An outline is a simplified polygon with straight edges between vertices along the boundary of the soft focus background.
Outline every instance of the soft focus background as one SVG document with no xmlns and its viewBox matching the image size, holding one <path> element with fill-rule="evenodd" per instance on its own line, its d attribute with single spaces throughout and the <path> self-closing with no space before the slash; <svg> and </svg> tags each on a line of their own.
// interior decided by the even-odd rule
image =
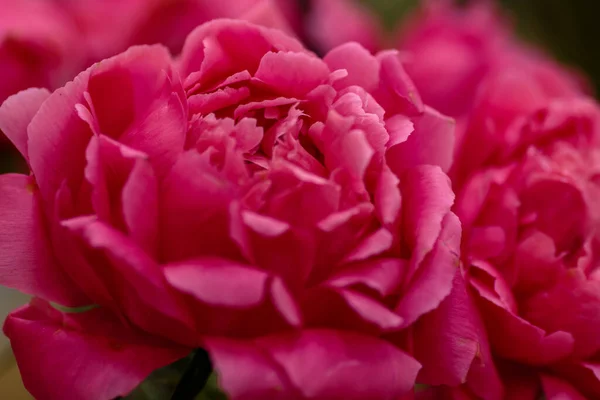
<svg viewBox="0 0 600 400">
<path fill-rule="evenodd" d="M 597 39 L 600 35 L 600 25 L 597 20 L 600 10 L 600 2 L 596 0 L 491 0 L 501 5 L 504 11 L 512 21 L 521 37 L 543 48 L 560 61 L 580 69 L 589 77 L 596 93 L 600 93 L 600 53 L 598 49 Z M 389 30 L 394 29 L 419 4 L 420 0 L 361 0 L 362 3 L 375 10 Z M 457 3 L 467 3 L 467 0 L 457 0 Z"/>
<path fill-rule="evenodd" d="M 597 16 L 600 9 L 600 2 L 596 0 L 495 0 L 500 3 L 522 37 L 541 46 L 559 60 L 580 70 L 590 78 L 590 82 L 596 93 L 600 93 L 600 54 L 597 50 L 596 40 L 600 35 L 600 25 L 597 21 Z M 376 13 L 390 34 L 398 28 L 402 22 L 418 4 L 419 0 L 355 0 L 361 2 Z M 15 400 L 31 398 L 23 389 L 6 340 L 0 336 L 0 399 L 10 399 Z M 10 310 L 26 301 L 25 296 L 0 288 L 0 319 L 3 319 Z M 11 171 L 22 171 L 26 166 L 5 146 L 0 152 L 0 173 Z M 339 25 L 345 21 L 335 21 Z M 297 0 L 285 0 L 291 2 Z"/>
</svg>

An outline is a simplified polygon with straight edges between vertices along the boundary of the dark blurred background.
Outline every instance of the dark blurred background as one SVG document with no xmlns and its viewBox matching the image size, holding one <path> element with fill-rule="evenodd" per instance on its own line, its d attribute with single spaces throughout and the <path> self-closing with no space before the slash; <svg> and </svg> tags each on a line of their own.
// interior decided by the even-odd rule
<svg viewBox="0 0 600 400">
<path fill-rule="evenodd" d="M 600 0 L 496 0 L 513 23 L 521 37 L 528 41 L 541 46 L 561 62 L 577 68 L 589 77 L 596 94 L 600 93 L 600 54 L 598 42 L 600 38 Z M 360 0 L 364 4 L 373 9 L 378 13 L 388 30 L 394 29 L 418 4 L 419 0 Z"/>
</svg>

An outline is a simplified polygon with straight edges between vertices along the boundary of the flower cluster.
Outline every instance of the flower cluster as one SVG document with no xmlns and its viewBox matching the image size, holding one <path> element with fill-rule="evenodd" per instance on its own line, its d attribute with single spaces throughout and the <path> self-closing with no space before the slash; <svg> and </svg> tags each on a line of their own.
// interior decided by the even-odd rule
<svg viewBox="0 0 600 400">
<path fill-rule="evenodd" d="M 427 10 L 405 34 L 404 44 L 416 54 L 406 65 L 427 100 L 442 107 L 459 120 L 455 158 L 450 174 L 457 197 L 456 212 L 462 222 L 463 236 L 461 257 L 470 293 L 486 328 L 478 340 L 488 342 L 494 358 L 483 360 L 496 368 L 496 379 L 488 378 L 486 389 L 473 392 L 481 383 L 472 378 L 461 388 L 452 391 L 467 398 L 536 398 L 541 391 L 549 398 L 562 395 L 569 399 L 598 398 L 600 394 L 600 276 L 597 271 L 600 264 L 600 204 L 600 108 L 587 94 L 581 78 L 513 40 L 489 4 L 480 4 L 464 9 L 447 9 L 445 5 Z M 446 62 L 427 67 L 434 52 Z M 433 389 L 438 393 L 449 389 Z"/>
<path fill-rule="evenodd" d="M 458 9 L 446 1 L 429 4 L 404 27 L 399 50 L 376 51 L 382 41 L 379 26 L 357 3 L 342 0 L 298 2 L 268 0 L 222 1 L 65 1 L 54 11 L 51 2 L 22 1 L 6 19 L 25 32 L 0 43 L 0 68 L 14 75 L 7 97 L 0 107 L 0 129 L 28 162 L 29 174 L 0 174 L 0 284 L 33 295 L 33 301 L 9 315 L 4 325 L 28 391 L 39 399 L 109 400 L 127 396 L 157 371 L 193 354 L 207 356 L 204 376 L 196 376 L 197 396 L 212 369 L 220 390 L 231 400 L 539 399 L 600 399 L 600 156 L 600 106 L 588 96 L 584 80 L 512 38 L 509 28 L 487 1 Z M 43 14 L 56 11 L 64 23 L 45 25 Z M 77 67 L 100 60 L 54 91 Z M 126 28 L 106 30 L 107 18 Z M 338 29 L 331 20 L 355 21 Z M 41 15 L 24 24 L 23 14 Z M 174 391 L 182 390 L 191 368 Z"/>
</svg>

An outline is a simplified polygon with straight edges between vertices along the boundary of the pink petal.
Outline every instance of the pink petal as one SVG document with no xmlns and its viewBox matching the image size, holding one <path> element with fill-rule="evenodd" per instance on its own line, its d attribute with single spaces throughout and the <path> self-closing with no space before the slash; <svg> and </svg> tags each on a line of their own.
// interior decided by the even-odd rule
<svg viewBox="0 0 600 400">
<path fill-rule="evenodd" d="M 433 249 L 429 252 L 408 284 L 406 291 L 400 300 L 396 310 L 405 320 L 405 326 L 409 325 L 422 315 L 437 308 L 442 301 L 450 294 L 452 287 L 452 281 L 460 264 L 460 220 L 452 213 L 447 213 L 442 222 L 442 229 L 434 245 Z"/>
<path fill-rule="evenodd" d="M 328 168 L 333 171 L 337 168 L 341 168 L 349 173 L 351 178 L 358 181 L 362 181 L 368 166 L 375 154 L 375 150 L 371 146 L 364 131 L 357 129 L 348 129 L 344 126 L 347 121 L 335 111 L 331 111 L 328 116 L 323 135 L 326 144 L 324 149 L 325 161 Z"/>
<path fill-rule="evenodd" d="M 499 301 L 492 296 L 499 296 L 494 288 L 485 289 L 484 284 L 475 282 L 480 278 L 471 277 L 471 284 L 479 295 L 478 306 L 484 319 L 491 344 L 497 354 L 505 358 L 533 365 L 545 365 L 561 359 L 572 353 L 574 342 L 573 336 L 567 332 L 559 331 L 547 332 L 515 314 L 507 306 L 505 302 Z"/>
<path fill-rule="evenodd" d="M 163 276 L 161 268 L 146 254 L 129 239 L 121 233 L 102 223 L 91 221 L 72 228 L 82 239 L 88 247 L 87 257 L 90 262 L 120 305 L 120 307 L 132 322 L 146 331 L 169 338 L 178 342 L 193 346 L 195 342 L 192 319 L 182 303 L 171 290 Z"/>
<path fill-rule="evenodd" d="M 378 53 L 377 58 L 380 64 L 379 85 L 375 90 L 371 92 L 379 104 L 387 111 L 388 115 L 402 114 L 411 116 L 421 114 L 424 110 L 424 106 L 416 87 L 406 72 L 400 60 L 400 56 L 398 52 L 394 50 L 389 50 Z"/>
<path fill-rule="evenodd" d="M 398 398 L 412 389 L 416 375 L 420 367 L 418 363 L 401 351 L 382 340 L 343 331 L 319 330 L 308 330 L 295 333 L 287 333 L 244 342 L 221 339 L 207 339 L 206 344 L 223 388 L 231 400 L 262 400 L 266 399 L 295 400 L 309 399 L 318 400 L 389 400 Z"/>
<path fill-rule="evenodd" d="M 350 289 L 341 289 L 333 287 L 318 287 L 310 290 L 303 296 L 302 308 L 304 313 L 307 325 L 312 326 L 336 328 L 376 335 L 398 329 L 403 323 L 403 319 L 393 312 L 383 303 L 368 296 Z"/>
<path fill-rule="evenodd" d="M 121 193 L 136 160 L 146 160 L 147 156 L 115 141 L 103 135 L 92 137 L 86 151 L 87 164 L 85 170 L 85 176 L 92 187 L 92 204 L 95 212 L 100 219 L 121 229 L 125 230 L 126 228 L 123 216 Z"/>
<path fill-rule="evenodd" d="M 386 129 L 388 130 L 390 138 L 387 144 L 388 148 L 406 141 L 414 131 L 414 125 L 413 121 L 409 118 L 400 114 L 395 115 L 385 120 Z"/>
<path fill-rule="evenodd" d="M 369 203 L 361 203 L 356 206 L 342 211 L 333 213 L 318 223 L 317 228 L 319 229 L 317 257 L 314 263 L 317 267 L 313 269 L 311 279 L 315 282 L 327 279 L 340 268 L 339 263 L 353 248 L 357 242 L 364 234 L 373 220 L 373 206 Z"/>
<path fill-rule="evenodd" d="M 407 241 L 412 250 L 411 265 L 409 272 L 409 277 L 414 274 L 425 257 L 434 247 L 442 230 L 442 221 L 450 211 L 454 201 L 454 195 L 452 191 L 450 181 L 439 167 L 431 166 L 421 166 L 408 170 L 401 184 L 401 190 L 403 197 L 403 213 L 405 217 L 404 226 L 404 233 Z"/>
<path fill-rule="evenodd" d="M 218 111 L 224 108 L 236 105 L 250 96 L 250 90 L 246 87 L 237 88 L 225 87 L 214 92 L 205 94 L 197 94 L 190 96 L 189 101 L 190 112 L 194 114 L 199 114 L 204 115 Z"/>
<path fill-rule="evenodd" d="M 379 259 L 365 261 L 347 266 L 341 271 L 330 278 L 325 285 L 343 288 L 352 288 L 363 291 L 370 290 L 382 297 L 390 296 L 398 290 L 406 268 L 406 264 L 403 260 L 397 259 Z"/>
<path fill-rule="evenodd" d="M 411 390 L 420 365 L 400 350 L 380 339 L 364 336 L 342 331 L 320 330 L 310 330 L 259 339 L 257 343 L 283 370 L 291 383 L 307 398 L 322 400 L 358 400 L 367 397 L 374 399 L 393 399 Z"/>
<path fill-rule="evenodd" d="M 42 198 L 48 206 L 47 212 L 51 213 L 55 209 L 53 205 L 56 193 L 65 180 L 69 186 L 80 181 L 85 165 L 85 150 L 92 135 L 90 128 L 78 115 L 75 110 L 76 104 L 86 104 L 83 94 L 87 86 L 89 72 L 87 71 L 78 75 L 73 82 L 67 83 L 64 87 L 54 91 L 43 104 L 28 126 L 28 152 L 30 165 L 39 187 Z"/>
<path fill-rule="evenodd" d="M 541 179 L 537 179 L 522 192 L 520 198 L 522 202 L 520 210 L 524 215 L 535 212 L 536 218 L 536 228 L 548 235 L 554 240 L 557 252 L 561 253 L 570 251 L 584 241 L 589 232 L 588 223 L 590 218 L 584 190 L 574 182 L 569 182 L 563 176 Z M 563 211 L 567 209 L 571 210 L 566 215 Z M 546 202 L 548 198 L 552 198 L 552 203 Z"/>
<path fill-rule="evenodd" d="M 547 400 L 586 400 L 586 398 L 581 394 L 573 387 L 568 383 L 558 378 L 548 375 L 543 374 L 541 377 L 541 381 L 544 393 Z"/>
<path fill-rule="evenodd" d="M 474 321 L 476 310 L 470 302 L 460 271 L 457 270 L 454 279 L 454 284 L 451 292 L 436 310 L 423 316 L 414 327 L 415 347 L 415 356 L 423 365 L 419 381 L 432 385 L 443 385 L 456 386 L 466 382 L 468 372 L 477 354 L 479 345 L 479 339 Z"/>
<path fill-rule="evenodd" d="M 277 364 L 260 348 L 250 341 L 242 341 L 216 337 L 206 339 L 204 346 L 210 353 L 211 360 L 217 373 L 219 386 L 226 392 L 228 400 L 302 400 L 299 396 Z"/>
<path fill-rule="evenodd" d="M 171 77 L 171 60 L 167 50 L 160 46 L 142 46 L 131 48 L 127 51 L 103 62 L 91 68 L 88 89 L 100 130 L 104 134 L 130 147 L 147 153 L 160 176 L 169 169 L 183 150 L 187 128 L 187 107 L 183 104 L 179 93 L 182 89 L 177 77 Z"/>
<path fill-rule="evenodd" d="M 384 226 L 388 226 L 397 222 L 400 216 L 402 199 L 401 193 L 399 187 L 400 182 L 397 176 L 388 168 L 384 166 L 378 179 L 374 195 L 374 203 L 378 217 Z"/>
<path fill-rule="evenodd" d="M 575 271 L 568 271 L 572 273 L 561 276 L 556 285 L 529 298 L 521 304 L 521 314 L 530 322 L 549 332 L 567 332 L 574 337 L 574 356 L 581 358 L 588 358 L 600 351 L 600 282 L 586 279 L 582 276 L 577 276 Z"/>
<path fill-rule="evenodd" d="M 149 162 L 144 160 L 140 160 L 135 163 L 127 181 L 122 190 L 122 200 L 124 221 L 127 227 L 130 237 L 151 256 L 156 256 L 158 242 L 158 186 L 157 179 Z"/>
<path fill-rule="evenodd" d="M 389 148 L 386 154 L 386 159 L 389 166 L 396 175 L 400 175 L 405 169 L 424 164 L 437 165 L 441 167 L 442 171 L 447 172 L 452 164 L 454 147 L 454 137 L 455 124 L 453 120 L 442 115 L 430 108 L 426 107 L 423 115 L 414 119 L 414 130 L 406 140 Z"/>
<path fill-rule="evenodd" d="M 359 86 L 370 92 L 377 86 L 379 79 L 379 71 L 380 63 L 372 54 L 358 43 L 350 42 L 341 45 L 331 50 L 324 58 L 331 71 L 342 69 L 348 70 L 348 76 L 335 82 L 334 86 L 338 89 L 342 89 L 354 85 Z"/>
<path fill-rule="evenodd" d="M 352 262 L 361 261 L 380 254 L 391 248 L 394 238 L 391 232 L 385 228 L 381 228 L 364 238 L 346 257 L 342 262 L 347 263 Z"/>
<path fill-rule="evenodd" d="M 258 110 L 264 110 L 281 106 L 286 106 L 295 104 L 299 102 L 299 100 L 295 98 L 283 97 L 277 97 L 277 98 L 258 101 L 252 101 L 245 104 L 240 105 L 235 109 L 234 113 L 234 117 L 238 119 L 251 115 L 253 111 Z"/>
<path fill-rule="evenodd" d="M 171 285 L 181 292 L 189 295 L 191 307 L 198 321 L 198 328 L 203 334 L 215 335 L 253 336 L 274 330 L 284 329 L 301 325 L 301 318 L 296 303 L 287 289 L 280 279 L 274 278 L 267 273 L 249 266 L 218 258 L 204 258 L 182 263 L 164 266 L 165 276 Z"/>
<path fill-rule="evenodd" d="M 292 229 L 289 224 L 277 219 L 260 215 L 249 211 L 245 211 L 240 214 L 236 212 L 232 213 L 232 229 L 238 233 L 236 240 L 245 256 L 254 264 L 262 269 L 282 278 L 294 290 L 301 288 L 304 284 L 312 268 L 315 246 L 314 239 L 297 229 Z M 297 208 L 291 206 L 290 211 Z"/>
<path fill-rule="evenodd" d="M 329 75 L 329 69 L 325 63 L 320 59 L 316 57 L 305 53 L 283 52 L 269 52 L 264 55 L 255 74 L 255 78 L 257 78 L 274 92 L 289 97 L 294 97 L 301 98 L 318 86 L 326 81 Z"/>
<path fill-rule="evenodd" d="M 235 244 L 229 237 L 229 211 L 230 203 L 235 199 L 237 188 L 231 184 L 209 163 L 207 159 L 193 150 L 183 154 L 162 183 L 160 190 L 160 229 L 161 261 L 175 261 L 203 255 L 219 255 L 230 256 L 237 253 Z"/>
<path fill-rule="evenodd" d="M 44 101 L 50 96 L 50 91 L 43 89 L 31 88 L 14 95 L 6 99 L 0 107 L 0 132 L 4 133 L 27 161 L 28 157 L 27 142 L 28 141 L 27 128 L 32 119 L 37 112 Z"/>
<path fill-rule="evenodd" d="M 60 268 L 53 255 L 51 245 L 46 235 L 43 212 L 40 208 L 39 195 L 34 180 L 30 177 L 14 174 L 0 175 L 0 230 L 0 284 L 67 306 L 76 306 L 85 305 L 90 302 L 86 297 Z"/>
<path fill-rule="evenodd" d="M 582 362 L 573 360 L 572 362 L 562 362 L 558 365 L 554 366 L 553 370 L 556 372 L 556 375 L 563 379 L 583 394 L 587 396 L 587 398 L 598 398 L 600 395 L 600 364 L 596 358 Z"/>
<path fill-rule="evenodd" d="M 88 163 L 85 172 L 86 177 L 92 186 L 92 203 L 99 218 L 129 234 L 152 255 L 156 255 L 158 220 L 158 206 L 157 202 L 158 192 L 156 177 L 146 154 L 136 151 L 105 136 L 101 135 L 93 137 L 87 150 Z"/>
<path fill-rule="evenodd" d="M 4 325 L 4 332 L 11 339 L 11 343 L 25 386 L 35 398 L 54 400 L 70 399 L 79 400 L 112 399 L 119 396 L 125 396 L 145 379 L 154 370 L 165 366 L 189 353 L 191 349 L 154 341 L 148 337 L 123 328 L 113 336 L 107 336 L 103 333 L 92 330 L 70 329 L 63 324 L 59 317 L 49 315 L 31 306 L 27 306 L 10 315 Z M 112 323 L 107 317 L 98 315 L 95 318 L 106 318 L 105 323 Z"/>
<path fill-rule="evenodd" d="M 185 86 L 188 88 L 199 82 L 205 84 L 223 79 L 236 73 L 246 70 L 253 74 L 257 69 L 263 55 L 272 50 L 281 51 L 293 51 L 300 52 L 304 51 L 303 46 L 297 41 L 278 30 L 267 29 L 239 20 L 216 20 L 200 26 L 187 37 L 181 56 L 181 71 L 185 81 Z"/>
<path fill-rule="evenodd" d="M 415 325 L 413 335 L 415 348 L 414 356 L 424 365 L 418 381 L 434 385 L 445 385 L 456 386 L 463 383 L 475 394 L 486 400 L 504 400 L 503 386 L 490 351 L 484 326 L 473 301 L 467 291 L 461 272 L 457 269 L 453 284 L 453 288 L 451 293 L 440 305 L 437 309 L 423 316 Z"/>
</svg>

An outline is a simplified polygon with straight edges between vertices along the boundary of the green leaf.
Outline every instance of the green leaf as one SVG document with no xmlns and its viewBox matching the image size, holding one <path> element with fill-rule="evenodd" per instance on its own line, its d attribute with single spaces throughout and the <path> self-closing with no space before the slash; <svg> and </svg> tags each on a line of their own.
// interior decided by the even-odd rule
<svg viewBox="0 0 600 400">
<path fill-rule="evenodd" d="M 167 366 L 154 371 L 146 380 L 127 396 L 122 400 L 170 400 L 174 390 L 191 360 L 190 355 Z"/>
<path fill-rule="evenodd" d="M 100 306 L 95 304 L 91 305 L 76 307 L 69 307 L 65 306 L 52 302 L 51 301 L 51 306 L 59 311 L 64 312 L 62 313 L 74 314 L 87 312 L 99 307 Z"/>
<path fill-rule="evenodd" d="M 414 390 L 416 393 L 426 391 L 430 386 L 428 385 L 420 384 L 416 384 Z"/>
<path fill-rule="evenodd" d="M 219 388 L 217 375 L 214 371 L 209 378 L 205 387 L 196 399 L 197 400 L 226 400 L 228 399 L 225 393 Z"/>
</svg>

